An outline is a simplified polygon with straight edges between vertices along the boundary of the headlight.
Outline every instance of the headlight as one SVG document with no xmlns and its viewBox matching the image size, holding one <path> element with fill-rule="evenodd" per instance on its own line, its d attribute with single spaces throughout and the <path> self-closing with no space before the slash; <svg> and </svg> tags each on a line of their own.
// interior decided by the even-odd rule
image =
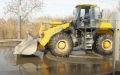
<svg viewBox="0 0 120 75">
<path fill-rule="evenodd" d="M 85 36 L 90 37 L 91 37 L 91 34 L 88 34 Z"/>
</svg>

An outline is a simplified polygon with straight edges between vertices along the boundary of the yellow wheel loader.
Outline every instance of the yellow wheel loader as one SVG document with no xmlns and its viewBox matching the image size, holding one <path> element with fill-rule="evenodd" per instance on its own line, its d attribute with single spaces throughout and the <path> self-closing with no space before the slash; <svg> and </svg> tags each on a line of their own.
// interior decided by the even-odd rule
<svg viewBox="0 0 120 75">
<path fill-rule="evenodd" d="M 28 37 L 17 46 L 15 48 L 14 54 L 18 54 L 29 55 L 33 54 L 37 51 L 35 50 L 41 50 L 44 48 L 45 48 L 51 52 L 54 56 L 58 56 L 63 57 L 69 56 L 74 47 L 81 46 L 85 48 L 85 50 L 89 50 L 93 51 L 93 50 L 97 53 L 101 54 L 102 55 L 111 55 L 113 52 L 113 33 L 113 27 L 109 21 L 110 20 L 103 20 L 102 17 L 100 10 L 100 8 L 96 5 L 98 4 L 77 4 L 73 13 L 74 15 L 74 19 L 70 22 L 57 22 L 41 23 L 39 31 L 39 34 L 40 38 L 38 39 L 34 38 L 30 33 L 28 33 Z M 89 13 L 89 21 L 83 21 L 87 18 L 84 18 L 84 15 L 87 13 Z M 45 24 L 48 24 L 52 26 L 46 29 L 45 28 Z"/>
</svg>

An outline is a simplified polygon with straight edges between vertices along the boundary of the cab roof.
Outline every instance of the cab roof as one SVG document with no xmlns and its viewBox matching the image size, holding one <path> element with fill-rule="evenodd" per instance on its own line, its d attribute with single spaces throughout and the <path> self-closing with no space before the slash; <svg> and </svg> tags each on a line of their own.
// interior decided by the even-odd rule
<svg viewBox="0 0 120 75">
<path fill-rule="evenodd" d="M 80 3 L 76 5 L 76 7 L 81 6 L 97 6 L 97 4 L 84 4 Z"/>
</svg>

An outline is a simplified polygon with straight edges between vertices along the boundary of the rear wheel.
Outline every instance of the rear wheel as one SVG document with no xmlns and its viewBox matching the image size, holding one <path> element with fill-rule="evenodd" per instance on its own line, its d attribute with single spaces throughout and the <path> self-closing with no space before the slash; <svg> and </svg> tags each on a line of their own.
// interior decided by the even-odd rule
<svg viewBox="0 0 120 75">
<path fill-rule="evenodd" d="M 100 35 L 97 39 L 96 42 L 95 46 L 96 44 L 96 50 L 99 54 L 104 55 L 111 55 L 113 52 L 113 46 L 112 48 L 113 44 L 113 36 L 109 34 L 104 34 Z"/>
<path fill-rule="evenodd" d="M 55 35 L 51 38 L 49 45 L 51 53 L 56 56 L 66 57 L 69 56 L 69 55 L 71 52 L 73 48 L 73 41 L 70 35 L 65 33 L 59 33 Z"/>
</svg>

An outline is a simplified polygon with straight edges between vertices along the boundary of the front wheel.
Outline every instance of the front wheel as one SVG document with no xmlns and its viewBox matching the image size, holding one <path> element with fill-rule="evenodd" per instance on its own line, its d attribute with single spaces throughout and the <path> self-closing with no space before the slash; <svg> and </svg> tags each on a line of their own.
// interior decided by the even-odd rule
<svg viewBox="0 0 120 75">
<path fill-rule="evenodd" d="M 56 34 L 51 38 L 49 46 L 50 48 L 51 53 L 56 56 L 65 57 L 69 56 L 69 55 L 71 52 L 73 48 L 73 42 L 72 38 L 69 34 L 63 33 L 60 33 Z"/>
<path fill-rule="evenodd" d="M 96 44 L 96 50 L 99 54 L 104 55 L 111 55 L 113 52 L 113 36 L 109 34 L 103 34 L 99 36 L 95 42 L 96 42 L 95 46 Z"/>
</svg>

